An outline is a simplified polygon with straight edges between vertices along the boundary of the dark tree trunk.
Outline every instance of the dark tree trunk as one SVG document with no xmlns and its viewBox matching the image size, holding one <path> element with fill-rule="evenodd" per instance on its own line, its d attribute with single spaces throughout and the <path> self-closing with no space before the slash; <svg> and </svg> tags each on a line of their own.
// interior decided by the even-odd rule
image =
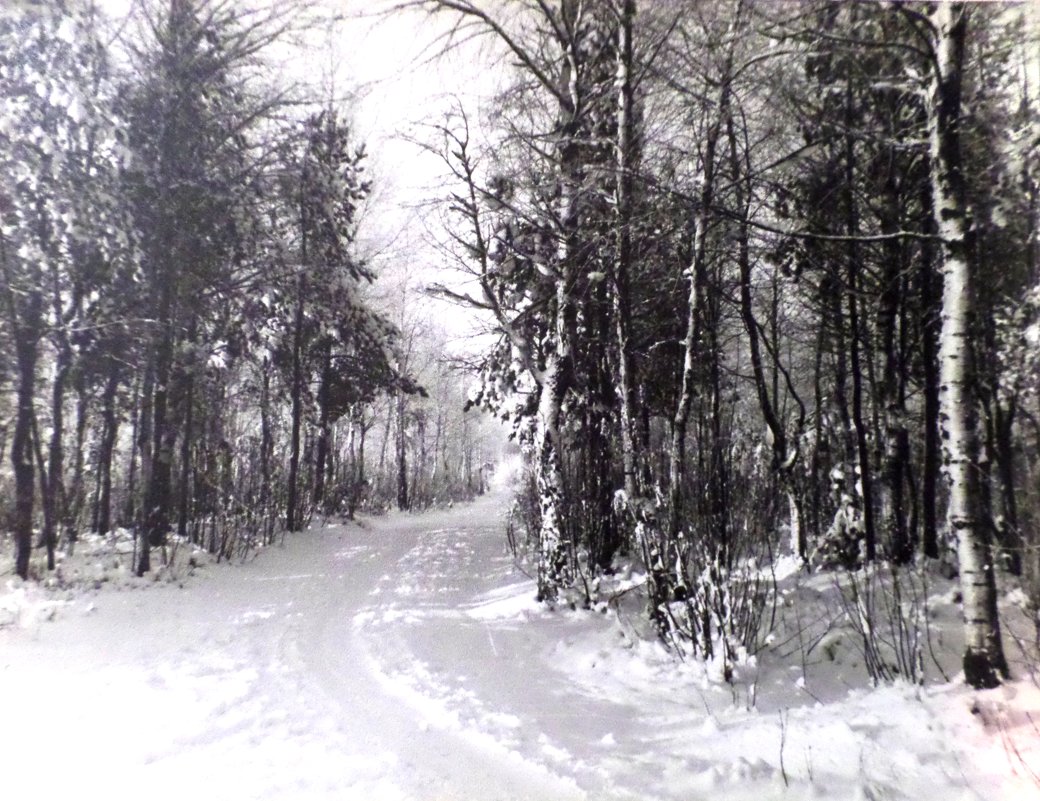
<svg viewBox="0 0 1040 801">
<path fill-rule="evenodd" d="M 43 542 L 46 548 L 48 570 L 55 569 L 55 550 L 57 542 L 57 526 L 64 516 L 64 453 L 63 449 L 65 389 L 72 366 L 72 349 L 65 336 L 61 335 L 58 342 L 51 401 L 52 428 L 48 449 L 47 471 L 46 471 L 48 491 L 45 495 Z"/>
<path fill-rule="evenodd" d="M 914 550 L 907 519 L 906 486 L 910 450 L 909 433 L 907 429 L 901 341 L 897 330 L 902 320 L 900 298 L 906 293 L 904 245 L 896 239 L 890 239 L 883 247 L 882 283 L 878 313 L 878 324 L 884 361 L 883 366 L 882 389 L 884 413 L 884 448 L 881 467 L 880 502 L 885 548 L 888 557 L 900 565 L 912 560 Z M 890 164 L 883 191 L 881 220 L 882 232 L 892 233 L 900 228 L 899 217 L 900 200 L 894 172 L 896 165 L 894 159 Z"/>
<path fill-rule="evenodd" d="M 842 302 L 842 298 L 846 290 L 845 282 L 836 274 L 828 274 L 823 283 L 823 290 L 826 295 L 829 312 L 831 331 L 831 346 L 835 361 L 834 378 L 834 403 L 841 427 L 842 460 L 841 469 L 843 475 L 847 480 L 849 471 L 854 472 L 857 460 L 856 443 L 852 418 L 849 411 L 850 405 L 848 398 L 849 367 L 848 362 L 848 339 L 846 335 L 846 315 Z"/>
<path fill-rule="evenodd" d="M 350 467 L 347 518 L 353 520 L 357 508 L 361 501 L 366 481 L 365 474 L 365 444 L 368 427 L 364 419 L 364 408 L 362 405 L 356 415 L 354 423 L 357 429 L 356 451 L 352 451 L 352 461 Z"/>
<path fill-rule="evenodd" d="M 941 323 L 941 283 L 935 271 L 934 254 L 931 244 L 926 240 L 922 245 L 921 265 L 918 274 L 922 307 L 921 355 L 924 375 L 923 454 L 921 489 L 921 551 L 927 558 L 938 559 L 940 555 L 938 501 L 938 489 L 941 477 L 940 402 L 939 342 Z M 931 192 L 924 192 L 925 209 L 932 208 Z M 934 230 L 930 219 L 927 223 L 928 230 Z"/>
<path fill-rule="evenodd" d="M 365 469 L 365 453 L 366 435 L 369 427 L 364 422 L 362 410 L 362 418 L 358 428 L 360 428 L 358 441 L 357 462 L 356 479 L 360 487 L 363 487 L 367 481 Z"/>
<path fill-rule="evenodd" d="M 737 263 L 739 271 L 739 297 L 741 318 L 748 338 L 748 347 L 757 401 L 772 440 L 772 470 L 777 481 L 787 498 L 793 552 L 804 562 L 808 556 L 808 546 L 803 518 L 801 490 L 795 478 L 795 466 L 800 456 L 798 441 L 804 422 L 805 411 L 790 382 L 786 381 L 788 390 L 801 410 L 794 436 L 789 439 L 785 424 L 779 413 L 779 400 L 771 394 L 771 382 L 766 373 L 762 351 L 763 345 L 754 309 L 752 290 L 752 259 L 750 249 L 749 215 L 752 196 L 750 177 L 740 157 L 740 141 L 733 112 L 729 110 L 726 116 L 727 135 L 729 142 L 729 158 L 734 173 L 737 205 L 740 215 L 737 225 Z M 778 371 L 780 355 L 777 348 L 773 348 L 772 355 Z"/>
<path fill-rule="evenodd" d="M 292 354 L 291 405 L 290 455 L 287 494 L 286 528 L 290 531 L 298 531 L 302 527 L 302 523 L 298 500 L 302 418 L 303 414 L 303 329 L 304 321 L 304 296 L 306 289 L 306 278 L 301 274 L 298 283 L 298 295 L 294 323 Z"/>
<path fill-rule="evenodd" d="M 191 513 L 192 491 L 192 452 L 195 435 L 194 431 L 195 381 L 193 373 L 189 373 L 185 378 L 183 429 L 181 441 L 180 464 L 178 526 L 178 534 L 182 539 L 188 537 L 188 529 Z"/>
<path fill-rule="evenodd" d="M 591 493 L 588 500 L 591 527 L 588 531 L 591 561 L 598 568 L 608 568 L 619 546 L 617 521 L 613 511 L 614 482 L 611 469 L 615 461 L 612 445 L 613 427 L 609 410 L 614 407 L 616 378 L 608 354 L 608 346 L 612 331 L 611 309 L 612 301 L 607 295 L 607 283 L 602 281 L 591 294 L 586 313 L 589 320 L 595 323 L 594 333 L 590 340 L 588 352 L 588 368 L 592 372 L 587 390 L 591 397 L 592 402 L 586 412 L 590 425 L 587 447 L 587 468 Z M 480 492 L 484 493 L 484 470 L 481 458 L 480 479 Z"/>
<path fill-rule="evenodd" d="M 414 468 L 412 482 L 412 497 L 411 502 L 412 506 L 422 509 L 429 503 L 428 488 L 423 486 L 422 481 L 425 471 L 425 466 L 427 458 L 426 437 L 426 416 L 420 413 L 416 417 L 416 440 L 418 444 L 418 453 L 414 461 Z"/>
<path fill-rule="evenodd" d="M 318 408 L 319 416 L 315 456 L 312 499 L 316 509 L 324 509 L 327 467 L 329 459 L 331 426 L 330 421 L 330 396 L 332 376 L 331 343 L 326 343 L 323 347 L 320 385 L 318 392 Z"/>
<path fill-rule="evenodd" d="M 846 253 L 847 285 L 849 324 L 849 351 L 852 385 L 852 403 L 851 412 L 856 444 L 856 462 L 858 469 L 858 488 L 861 502 L 866 561 L 873 562 L 876 558 L 876 536 L 874 520 L 871 461 L 864 410 L 862 350 L 863 344 L 859 305 L 861 258 L 859 244 L 855 238 L 859 235 L 859 215 L 855 197 L 855 155 L 852 131 L 855 123 L 852 114 L 854 100 L 851 81 L 846 85 L 845 188 L 846 231 L 849 236 Z"/>
<path fill-rule="evenodd" d="M 265 357 L 262 364 L 260 408 L 261 423 L 260 462 L 261 481 L 260 494 L 260 506 L 266 516 L 271 500 L 271 463 L 273 447 L 273 439 L 271 427 L 270 390 L 270 361 Z"/>
<path fill-rule="evenodd" d="M 38 353 L 42 324 L 43 300 L 38 291 L 30 290 L 20 305 L 15 299 L 13 290 L 8 287 L 8 299 L 14 331 L 17 372 L 16 411 L 11 453 L 15 482 L 15 505 L 12 526 L 16 548 L 15 573 L 24 580 L 28 578 L 32 545 L 35 484 L 33 447 L 34 399 Z"/>
<path fill-rule="evenodd" d="M 132 446 L 129 453 L 129 462 L 127 470 L 127 487 L 123 513 L 123 525 L 139 528 L 140 521 L 138 517 L 140 502 L 138 485 L 144 483 L 148 474 L 151 460 L 150 429 L 150 402 L 153 379 L 153 370 L 149 360 L 143 378 L 135 382 L 135 395 L 132 407 Z"/>
<path fill-rule="evenodd" d="M 712 278 L 714 285 L 711 292 L 711 300 L 705 305 L 709 320 L 705 331 L 707 367 L 707 385 L 708 389 L 706 431 L 708 441 L 707 456 L 707 502 L 706 509 L 709 528 L 716 551 L 715 556 L 719 564 L 728 566 L 730 554 L 730 522 L 729 467 L 727 455 L 727 443 L 724 431 L 722 356 L 719 332 L 722 324 L 720 302 L 722 295 L 721 276 L 716 274 Z M 778 376 L 779 371 L 774 360 L 773 398 L 779 396 Z"/>
<path fill-rule="evenodd" d="M 77 400 L 72 485 L 67 499 L 64 525 L 64 536 L 69 544 L 73 545 L 77 541 L 82 518 L 86 492 L 84 484 L 85 441 L 89 415 L 90 399 L 85 383 L 81 376 L 76 382 Z"/>
<path fill-rule="evenodd" d="M 386 464 L 386 457 L 395 414 L 396 396 L 390 396 L 387 400 L 387 405 L 379 456 L 375 478 L 380 498 L 389 488 L 388 470 Z"/>
<path fill-rule="evenodd" d="M 1015 575 L 1022 575 L 1023 553 L 1023 541 L 1019 525 L 1015 485 L 1014 457 L 1015 453 L 1014 432 L 1017 407 L 1013 397 L 1005 403 L 995 397 L 991 405 L 992 425 L 992 447 L 998 478 L 998 497 L 1000 512 L 996 519 L 996 531 L 1001 548 L 1006 557 L 1008 571 Z"/>
<path fill-rule="evenodd" d="M 876 533 L 874 521 L 872 468 L 867 433 L 868 426 L 864 416 L 864 401 L 859 314 L 856 293 L 858 289 L 858 282 L 855 275 L 850 275 L 849 320 L 851 330 L 850 345 L 850 363 L 852 383 L 852 402 L 851 413 L 856 442 L 856 447 L 859 493 L 861 498 L 866 562 L 873 562 L 876 558 Z"/>
<path fill-rule="evenodd" d="M 169 532 L 172 491 L 173 452 L 176 433 L 169 416 L 171 381 L 173 377 L 174 332 L 168 321 L 159 331 L 155 362 L 155 379 L 152 393 L 151 426 L 151 466 L 146 484 L 142 534 L 138 552 L 138 563 L 135 571 L 139 577 L 150 570 L 150 548 L 165 546 Z"/>
<path fill-rule="evenodd" d="M 694 385 L 697 362 L 701 355 L 699 344 L 702 331 L 705 296 L 707 289 L 707 259 L 709 212 L 714 202 L 717 146 L 723 122 L 723 115 L 729 113 L 729 63 L 719 93 L 718 117 L 708 129 L 705 142 L 701 191 L 693 216 L 690 274 L 690 285 L 687 302 L 680 391 L 672 421 L 672 433 L 669 451 L 669 516 L 667 534 L 670 541 L 675 541 L 680 528 L 681 505 L 686 463 L 686 440 L 689 415 L 697 389 Z"/>
<path fill-rule="evenodd" d="M 397 475 L 397 505 L 399 510 L 407 510 L 409 506 L 409 496 L 405 418 L 405 402 L 403 393 L 399 392 L 396 403 L 397 409 L 396 449 Z"/>
<path fill-rule="evenodd" d="M 813 381 L 815 415 L 813 423 L 814 428 L 813 447 L 810 462 L 810 494 L 805 523 L 812 542 L 818 542 L 823 530 L 822 519 L 829 483 L 827 476 L 831 463 L 830 456 L 829 435 L 824 426 L 823 358 L 826 334 L 825 327 L 821 320 L 816 336 Z"/>
<path fill-rule="evenodd" d="M 98 452 L 97 469 L 98 486 L 94 514 L 94 529 L 101 535 L 107 534 L 111 527 L 112 475 L 113 459 L 118 430 L 118 418 L 116 412 L 116 398 L 120 375 L 117 361 L 110 358 L 110 365 L 102 400 L 102 412 L 103 430 Z"/>
</svg>

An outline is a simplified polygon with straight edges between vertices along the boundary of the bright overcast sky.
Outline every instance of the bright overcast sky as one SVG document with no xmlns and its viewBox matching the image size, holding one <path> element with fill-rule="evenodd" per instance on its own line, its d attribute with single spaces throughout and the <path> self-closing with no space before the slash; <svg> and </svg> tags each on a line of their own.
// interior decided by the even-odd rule
<svg viewBox="0 0 1040 801">
<path fill-rule="evenodd" d="M 429 126 L 443 121 L 446 112 L 461 103 L 477 126 L 487 99 L 496 91 L 501 70 L 490 68 L 489 41 L 480 46 L 472 43 L 443 55 L 440 37 L 449 29 L 449 19 L 416 11 L 379 14 L 390 2 L 374 3 L 369 0 L 324 0 L 345 16 L 331 39 L 332 58 L 338 60 L 336 92 L 357 90 L 352 110 L 353 121 L 369 149 L 371 168 L 376 187 L 369 215 L 361 231 L 362 245 L 383 250 L 379 263 L 382 274 L 395 274 L 398 282 L 404 274 L 414 289 L 434 281 L 458 285 L 460 275 L 428 241 L 430 229 L 440 226 L 439 210 L 429 204 L 446 196 L 443 162 L 416 142 L 437 142 Z M 459 309 L 436 302 L 429 309 L 450 333 L 461 336 L 471 328 L 470 318 Z"/>
<path fill-rule="evenodd" d="M 438 37 L 448 29 L 447 19 L 418 12 L 397 12 L 387 15 L 373 14 L 376 4 L 362 0 L 325 0 L 340 7 L 346 16 L 331 43 L 338 63 L 337 92 L 357 90 L 357 101 L 351 113 L 360 135 L 367 142 L 377 183 L 382 185 L 377 198 L 387 207 L 380 211 L 394 221 L 408 207 L 445 194 L 440 182 L 444 166 L 412 140 L 431 141 L 430 125 L 443 121 L 445 113 L 454 105 L 461 102 L 476 121 L 485 100 L 495 91 L 497 70 L 487 70 L 488 55 L 473 45 L 440 56 Z"/>
</svg>

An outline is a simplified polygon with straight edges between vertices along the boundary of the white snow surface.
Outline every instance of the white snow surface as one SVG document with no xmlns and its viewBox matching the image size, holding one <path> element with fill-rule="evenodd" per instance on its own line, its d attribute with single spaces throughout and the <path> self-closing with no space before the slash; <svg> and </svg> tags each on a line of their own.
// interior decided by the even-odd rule
<svg viewBox="0 0 1040 801">
<path fill-rule="evenodd" d="M 550 610 L 534 601 L 534 583 L 515 569 L 502 532 L 507 493 L 503 487 L 472 504 L 421 515 L 394 514 L 356 524 L 312 528 L 242 564 L 204 565 L 182 581 L 99 582 L 65 592 L 10 580 L 0 590 L 0 757 L 6 798 L 193 799 L 299 799 L 452 801 L 616 799 L 680 801 L 755 799 L 983 799 L 1040 799 L 1040 689 L 1026 677 L 993 691 L 973 692 L 955 682 L 871 689 L 839 660 L 805 672 L 798 656 L 784 661 L 781 647 L 744 668 L 744 682 L 726 686 L 693 661 L 680 664 L 641 628 L 638 606 L 601 605 L 600 611 Z"/>
</svg>

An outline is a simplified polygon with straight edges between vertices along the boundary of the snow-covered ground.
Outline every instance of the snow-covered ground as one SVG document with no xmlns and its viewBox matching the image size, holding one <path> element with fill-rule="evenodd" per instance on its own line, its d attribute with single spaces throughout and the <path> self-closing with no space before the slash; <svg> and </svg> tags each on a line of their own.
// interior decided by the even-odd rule
<svg viewBox="0 0 1040 801">
<path fill-rule="evenodd" d="M 868 688 L 846 633 L 808 650 L 781 638 L 730 687 L 693 662 L 678 664 L 646 635 L 636 606 L 611 605 L 602 612 L 547 610 L 533 602 L 533 582 L 514 569 L 502 532 L 508 494 L 501 488 L 472 504 L 418 516 L 392 515 L 355 525 L 315 528 L 242 564 L 185 566 L 159 581 L 125 579 L 117 562 L 81 560 L 49 588 L 9 580 L 0 591 L 0 755 L 4 798 L 297 799 L 371 800 L 614 799 L 979 799 L 996 801 L 1040 798 L 1040 691 L 1020 663 L 1017 682 L 981 694 L 952 683 Z M 937 588 L 935 648 L 956 666 L 956 616 L 948 588 Z M 813 614 L 806 600 L 826 594 L 823 580 L 787 587 L 805 616 Z M 793 630 L 793 600 L 781 631 Z"/>
</svg>

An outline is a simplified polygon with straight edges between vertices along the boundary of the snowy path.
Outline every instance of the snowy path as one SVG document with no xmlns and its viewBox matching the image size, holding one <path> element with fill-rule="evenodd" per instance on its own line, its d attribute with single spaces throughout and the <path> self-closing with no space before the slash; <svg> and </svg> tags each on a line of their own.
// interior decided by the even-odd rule
<svg viewBox="0 0 1040 801">
<path fill-rule="evenodd" d="M 533 584 L 516 574 L 503 546 L 504 493 L 452 510 L 308 531 L 242 565 L 211 569 L 186 590 L 170 586 L 98 594 L 64 608 L 54 622 L 0 631 L 0 764 L 7 783 L 27 798 L 298 799 L 453 801 L 608 799 L 839 799 L 1004 798 L 998 787 L 1033 788 L 1032 782 L 1006 784 L 1007 765 L 999 740 L 985 741 L 966 708 L 966 693 L 941 688 L 915 702 L 911 688 L 890 688 L 813 708 L 783 668 L 760 688 L 759 710 L 747 711 L 730 690 L 663 664 L 653 645 L 624 639 L 624 620 L 550 613 L 532 603 Z"/>
<path fill-rule="evenodd" d="M 469 542 L 459 562 L 459 547 L 431 554 L 440 526 L 463 538 L 466 524 L 479 523 L 476 538 L 501 555 L 500 498 L 489 498 L 459 510 L 416 517 L 394 516 L 365 525 L 319 529 L 290 539 L 285 548 L 264 553 L 251 564 L 218 571 L 188 591 L 167 587 L 98 596 L 96 612 L 71 612 L 37 630 L 31 642 L 2 651 L 0 761 L 22 774 L 16 784 L 60 798 L 66 790 L 126 799 L 147 787 L 149 796 L 163 798 L 415 798 L 581 798 L 573 784 L 504 750 L 489 738 L 474 737 L 450 719 L 451 711 L 416 707 L 408 681 L 433 676 L 416 664 L 386 622 L 408 627 L 397 611 L 402 594 L 409 598 L 408 608 L 420 613 L 453 593 L 463 569 L 480 570 Z"/>
</svg>

